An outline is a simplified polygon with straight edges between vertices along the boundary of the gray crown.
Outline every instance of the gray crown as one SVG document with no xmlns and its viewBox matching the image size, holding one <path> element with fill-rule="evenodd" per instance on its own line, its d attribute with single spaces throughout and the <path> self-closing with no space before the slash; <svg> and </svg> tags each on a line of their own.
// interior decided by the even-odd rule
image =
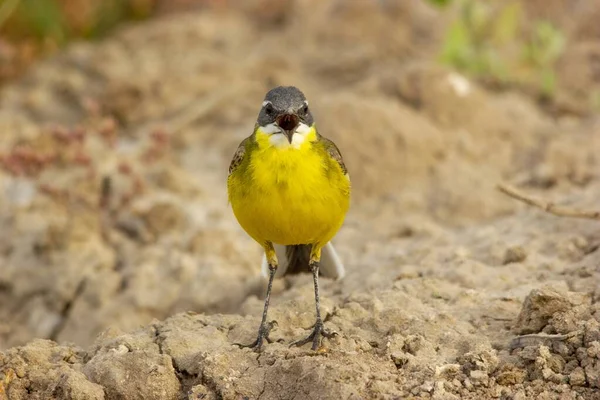
<svg viewBox="0 0 600 400">
<path fill-rule="evenodd" d="M 279 115 L 284 114 L 293 114 L 299 117 L 300 121 L 311 127 L 313 123 L 313 118 L 308 107 L 308 103 L 303 93 L 297 88 L 293 86 L 280 86 L 270 90 L 266 95 L 264 99 L 263 105 L 259 113 L 257 121 L 260 126 L 264 126 L 274 122 Z"/>
</svg>

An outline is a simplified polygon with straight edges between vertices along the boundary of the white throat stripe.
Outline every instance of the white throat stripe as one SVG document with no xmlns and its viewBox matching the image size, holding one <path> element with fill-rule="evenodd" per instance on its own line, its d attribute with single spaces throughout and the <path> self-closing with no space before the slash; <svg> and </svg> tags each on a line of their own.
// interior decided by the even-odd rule
<svg viewBox="0 0 600 400">
<path fill-rule="evenodd" d="M 265 126 L 261 126 L 260 128 L 263 133 L 270 135 L 269 140 L 272 145 L 278 148 L 285 148 L 292 147 L 298 149 L 305 141 L 307 135 L 311 132 L 311 128 L 307 125 L 301 122 L 296 129 L 292 137 L 292 142 L 290 143 L 279 126 L 277 126 L 274 122 Z"/>
</svg>

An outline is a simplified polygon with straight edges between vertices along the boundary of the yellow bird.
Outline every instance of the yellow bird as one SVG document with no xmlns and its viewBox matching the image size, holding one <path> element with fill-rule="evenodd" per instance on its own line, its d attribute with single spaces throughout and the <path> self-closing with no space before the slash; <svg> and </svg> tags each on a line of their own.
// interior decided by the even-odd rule
<svg viewBox="0 0 600 400">
<path fill-rule="evenodd" d="M 303 93 L 294 86 L 274 88 L 266 94 L 252 134 L 241 142 L 230 164 L 228 180 L 228 195 L 234 214 L 244 230 L 264 248 L 263 271 L 269 278 L 262 319 L 257 338 L 252 344 L 239 346 L 260 350 L 265 340 L 270 343 L 269 333 L 275 321 L 266 322 L 272 284 L 275 276 L 309 271 L 313 274 L 316 309 L 316 321 L 311 334 L 307 337 L 291 344 L 299 346 L 312 342 L 312 349 L 316 350 L 320 345 L 322 336 L 331 337 L 331 333 L 324 328 L 320 312 L 318 274 L 339 280 L 345 275 L 345 270 L 330 241 L 341 227 L 350 204 L 350 180 L 340 152 L 334 143 L 317 132 L 308 103 Z"/>
</svg>

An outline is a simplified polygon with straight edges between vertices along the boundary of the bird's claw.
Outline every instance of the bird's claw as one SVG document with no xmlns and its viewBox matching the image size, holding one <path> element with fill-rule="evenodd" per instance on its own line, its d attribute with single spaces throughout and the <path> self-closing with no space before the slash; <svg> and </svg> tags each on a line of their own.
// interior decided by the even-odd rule
<svg viewBox="0 0 600 400">
<path fill-rule="evenodd" d="M 257 352 L 261 352 L 263 341 L 265 341 L 270 344 L 274 341 L 270 339 L 269 334 L 273 328 L 279 324 L 274 320 L 260 326 L 256 340 L 253 343 L 245 345 L 246 344 L 233 343 L 240 348 L 250 348 Z"/>
<path fill-rule="evenodd" d="M 314 326 L 312 331 L 310 335 L 305 338 L 291 343 L 289 347 L 295 346 L 299 347 L 312 341 L 312 350 L 315 351 L 320 347 L 322 338 L 323 337 L 330 339 L 339 334 L 334 331 L 329 331 L 324 327 L 322 322 L 317 322 Z"/>
</svg>

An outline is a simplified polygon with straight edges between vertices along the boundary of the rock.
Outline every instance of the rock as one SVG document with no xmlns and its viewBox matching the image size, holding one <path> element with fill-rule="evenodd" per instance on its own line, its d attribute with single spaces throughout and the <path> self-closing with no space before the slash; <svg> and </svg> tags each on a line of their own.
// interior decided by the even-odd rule
<svg viewBox="0 0 600 400">
<path fill-rule="evenodd" d="M 78 370 L 83 361 L 83 350 L 74 347 L 68 348 L 46 340 L 36 340 L 21 348 L 10 350 L 6 354 L 0 353 L 0 396 L 4 391 L 10 400 L 20 400 L 53 398 L 69 400 L 105 400 L 103 387 L 88 380 L 84 374 Z"/>
<path fill-rule="evenodd" d="M 587 365 L 584 369 L 587 382 L 593 388 L 600 388 L 600 361 L 596 360 Z"/>
<path fill-rule="evenodd" d="M 564 313 L 576 307 L 581 305 L 590 304 L 590 297 L 583 294 L 570 292 L 565 293 L 559 292 L 549 287 L 533 290 L 526 298 L 516 323 L 516 329 L 518 333 L 524 334 L 541 332 L 546 326 L 552 318 L 556 317 L 564 320 L 564 314 L 562 319 L 558 316 L 558 313 Z"/>
<path fill-rule="evenodd" d="M 476 370 L 474 370 L 469 373 L 470 380 L 474 386 L 487 386 L 488 384 L 488 374 L 484 371 Z"/>
<path fill-rule="evenodd" d="M 434 400 L 458 400 L 459 398 L 458 396 L 454 394 L 447 391 L 444 385 L 445 381 L 439 381 L 435 383 L 435 387 L 433 393 L 431 397 Z"/>
<path fill-rule="evenodd" d="M 173 400 L 178 399 L 180 391 L 180 384 L 170 356 L 165 354 L 161 354 L 159 348 L 148 335 L 143 332 L 139 334 L 121 337 L 103 344 L 84 367 L 83 371 L 91 382 L 97 383 L 103 387 L 108 400 L 131 399 L 140 399 Z"/>
<path fill-rule="evenodd" d="M 484 371 L 486 374 L 494 372 L 499 364 L 499 360 L 497 356 L 497 353 L 494 349 L 484 348 L 481 350 L 470 352 L 460 356 L 458 359 L 466 373 L 469 373 L 474 370 Z"/>
<path fill-rule="evenodd" d="M 510 386 L 523 383 L 527 376 L 527 371 L 517 368 L 513 366 L 503 366 L 496 375 L 496 382 L 501 385 Z"/>
<path fill-rule="evenodd" d="M 503 261 L 504 265 L 512 263 L 516 263 L 523 262 L 527 258 L 527 254 L 525 249 L 521 246 L 516 246 L 510 247 L 506 250 Z"/>
<path fill-rule="evenodd" d="M 67 373 L 61 376 L 54 390 L 53 395 L 60 399 L 71 400 L 102 400 L 106 399 L 104 389 L 102 386 L 89 381 L 83 373 L 77 372 Z"/>
<path fill-rule="evenodd" d="M 600 323 L 597 319 L 593 318 L 585 322 L 584 327 L 584 346 L 590 346 L 594 342 L 600 341 Z"/>
<path fill-rule="evenodd" d="M 594 341 L 590 343 L 589 344 L 587 348 L 587 356 L 591 358 L 600 358 L 600 342 L 598 341 Z"/>
<path fill-rule="evenodd" d="M 459 364 L 448 364 L 437 367 L 435 373 L 436 377 L 441 377 L 452 380 L 460 371 L 461 367 Z"/>
<path fill-rule="evenodd" d="M 569 383 L 574 386 L 581 386 L 585 384 L 586 380 L 586 376 L 583 369 L 579 367 L 576 367 L 569 375 Z"/>
</svg>

